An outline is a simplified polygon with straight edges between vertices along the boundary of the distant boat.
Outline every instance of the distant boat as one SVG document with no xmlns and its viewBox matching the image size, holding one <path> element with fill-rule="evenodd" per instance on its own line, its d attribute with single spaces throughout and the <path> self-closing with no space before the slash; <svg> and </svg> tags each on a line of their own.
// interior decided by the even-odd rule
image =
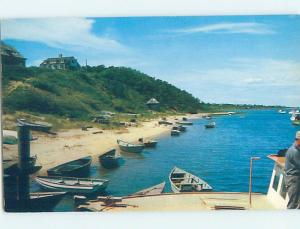
<svg viewBox="0 0 300 229">
<path fill-rule="evenodd" d="M 155 140 L 146 140 L 145 142 L 143 138 L 140 138 L 139 141 L 142 145 L 143 143 L 145 147 L 150 148 L 155 147 L 157 145 L 157 141 Z"/>
<path fill-rule="evenodd" d="M 209 119 L 213 118 L 209 115 L 205 115 L 203 116 L 202 117 L 202 118 Z"/>
<path fill-rule="evenodd" d="M 183 117 L 182 119 L 183 121 L 187 121 L 189 120 L 185 117 Z"/>
<path fill-rule="evenodd" d="M 91 165 L 92 157 L 90 156 L 86 156 L 88 157 L 85 157 L 75 160 L 59 165 L 53 168 L 47 170 L 48 175 L 51 176 L 66 176 L 75 177 L 79 176 L 80 177 L 84 176 L 89 173 L 90 163 Z"/>
<path fill-rule="evenodd" d="M 105 179 L 95 179 L 85 178 L 65 177 L 61 177 L 41 176 L 37 176 L 35 180 L 38 184 L 44 188 L 51 190 L 57 191 L 61 191 L 71 193 L 86 193 L 86 194 L 103 191 L 105 190 L 107 186 L 109 181 Z"/>
<path fill-rule="evenodd" d="M 282 109 L 278 110 L 278 113 L 282 114 L 286 114 L 287 112 L 284 110 L 280 110 Z"/>
<path fill-rule="evenodd" d="M 187 192 L 203 192 L 212 191 L 212 188 L 208 183 L 196 176 L 183 170 L 176 167 L 174 167 L 169 176 L 170 184 L 171 184 L 171 188 L 174 193 Z"/>
<path fill-rule="evenodd" d="M 185 132 L 186 130 L 186 126 L 180 125 L 176 126 L 175 126 L 171 129 L 173 130 L 177 130 L 181 132 Z"/>
<path fill-rule="evenodd" d="M 117 153 L 116 149 L 112 149 L 101 155 L 98 157 L 99 161 L 104 168 L 112 168 L 117 167 L 119 166 L 119 162 L 121 158 L 121 155 Z"/>
<path fill-rule="evenodd" d="M 118 139 L 117 142 L 121 150 L 126 152 L 137 153 L 141 153 L 144 148 L 144 145 L 142 144 L 135 144 L 123 141 Z"/>
<path fill-rule="evenodd" d="M 154 195 L 158 195 L 162 193 L 165 187 L 166 182 L 163 182 L 161 183 L 139 191 L 130 195 L 131 196 L 143 196 Z"/>
<path fill-rule="evenodd" d="M 179 121 L 181 122 L 176 122 L 177 124 L 184 125 L 193 125 L 193 123 L 188 121 Z"/>
<path fill-rule="evenodd" d="M 178 130 L 171 130 L 171 136 L 179 136 L 180 135 L 180 131 Z"/>
<path fill-rule="evenodd" d="M 160 120 L 158 123 L 160 124 L 171 125 L 174 123 L 164 120 Z"/>
<path fill-rule="evenodd" d="M 215 122 L 212 122 L 208 124 L 205 124 L 205 128 L 215 128 L 216 124 Z"/>
</svg>

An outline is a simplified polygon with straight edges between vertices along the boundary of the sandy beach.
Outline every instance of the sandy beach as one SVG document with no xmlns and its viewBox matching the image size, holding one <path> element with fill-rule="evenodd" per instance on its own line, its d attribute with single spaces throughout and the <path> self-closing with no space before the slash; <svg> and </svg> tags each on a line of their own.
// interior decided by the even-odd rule
<svg viewBox="0 0 300 229">
<path fill-rule="evenodd" d="M 157 124 L 159 119 L 154 119 L 156 120 L 147 121 L 140 123 L 135 127 L 132 126 L 125 129 L 117 130 L 102 130 L 103 133 L 92 134 L 96 132 L 102 129 L 95 128 L 91 128 L 87 131 L 83 131 L 80 129 L 73 129 L 57 132 L 57 135 L 51 135 L 38 132 L 34 132 L 31 134 L 39 139 L 31 141 L 31 155 L 37 155 L 37 164 L 43 165 L 38 174 L 40 175 L 44 175 L 48 169 L 57 165 L 86 156 L 91 155 L 94 162 L 97 161 L 99 155 L 103 154 L 108 150 L 112 148 L 118 149 L 117 139 L 120 139 L 131 142 L 137 142 L 139 138 L 150 139 L 154 139 L 166 134 L 170 134 L 171 126 Z M 17 155 L 18 145 L 4 145 L 3 150 L 3 157 L 6 158 L 17 159 Z M 189 119 L 201 118 L 204 113 L 200 114 L 168 117 L 168 121 L 175 122 L 176 119 L 181 120 L 183 116 Z"/>
</svg>

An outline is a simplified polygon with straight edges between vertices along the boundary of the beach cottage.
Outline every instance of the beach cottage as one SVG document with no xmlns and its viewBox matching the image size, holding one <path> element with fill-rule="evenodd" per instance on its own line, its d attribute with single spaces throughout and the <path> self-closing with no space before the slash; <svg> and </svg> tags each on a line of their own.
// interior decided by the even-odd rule
<svg viewBox="0 0 300 229">
<path fill-rule="evenodd" d="M 152 110 L 159 110 L 160 106 L 159 100 L 158 102 L 155 98 L 151 98 L 146 104 L 149 109 Z"/>
<path fill-rule="evenodd" d="M 62 54 L 58 54 L 60 55 L 56 58 L 49 58 L 43 61 L 40 65 L 40 67 L 44 68 L 55 69 L 63 69 L 61 70 L 70 69 L 79 69 L 80 67 L 79 63 L 77 61 L 73 56 L 69 57 L 63 57 Z"/>
</svg>

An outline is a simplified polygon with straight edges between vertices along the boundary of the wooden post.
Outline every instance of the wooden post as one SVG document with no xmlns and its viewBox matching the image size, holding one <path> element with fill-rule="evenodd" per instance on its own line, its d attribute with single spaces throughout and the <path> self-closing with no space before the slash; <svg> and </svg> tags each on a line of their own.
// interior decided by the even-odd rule
<svg viewBox="0 0 300 229">
<path fill-rule="evenodd" d="M 257 157 L 251 157 L 250 160 L 250 167 L 249 182 L 249 203 L 251 207 L 252 203 L 252 195 L 251 197 L 252 191 L 252 178 L 253 164 L 253 160 L 258 160 L 261 158 Z"/>
<path fill-rule="evenodd" d="M 30 130 L 28 127 L 20 125 L 18 128 L 18 167 L 19 171 L 18 180 L 18 197 L 20 209 L 21 211 L 25 211 L 29 206 L 30 193 L 29 182 L 29 171 L 30 149 Z"/>
</svg>

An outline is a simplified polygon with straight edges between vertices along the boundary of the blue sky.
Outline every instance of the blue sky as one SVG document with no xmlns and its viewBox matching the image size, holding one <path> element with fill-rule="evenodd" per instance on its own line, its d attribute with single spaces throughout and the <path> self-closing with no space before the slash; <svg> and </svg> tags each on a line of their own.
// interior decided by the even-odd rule
<svg viewBox="0 0 300 229">
<path fill-rule="evenodd" d="M 168 81 L 178 87 L 186 90 L 203 101 L 214 103 L 243 103 L 273 105 L 300 106 L 300 17 L 293 15 L 280 16 L 244 16 L 168 17 L 135 17 L 113 18 L 59 18 L 37 19 L 11 19 L 2 21 L 2 39 L 17 48 L 27 59 L 27 66 L 38 65 L 43 59 L 56 56 L 60 53 L 67 56 L 75 56 L 82 65 L 87 60 L 89 65 L 124 66 L 135 68 L 154 77 Z"/>
</svg>

